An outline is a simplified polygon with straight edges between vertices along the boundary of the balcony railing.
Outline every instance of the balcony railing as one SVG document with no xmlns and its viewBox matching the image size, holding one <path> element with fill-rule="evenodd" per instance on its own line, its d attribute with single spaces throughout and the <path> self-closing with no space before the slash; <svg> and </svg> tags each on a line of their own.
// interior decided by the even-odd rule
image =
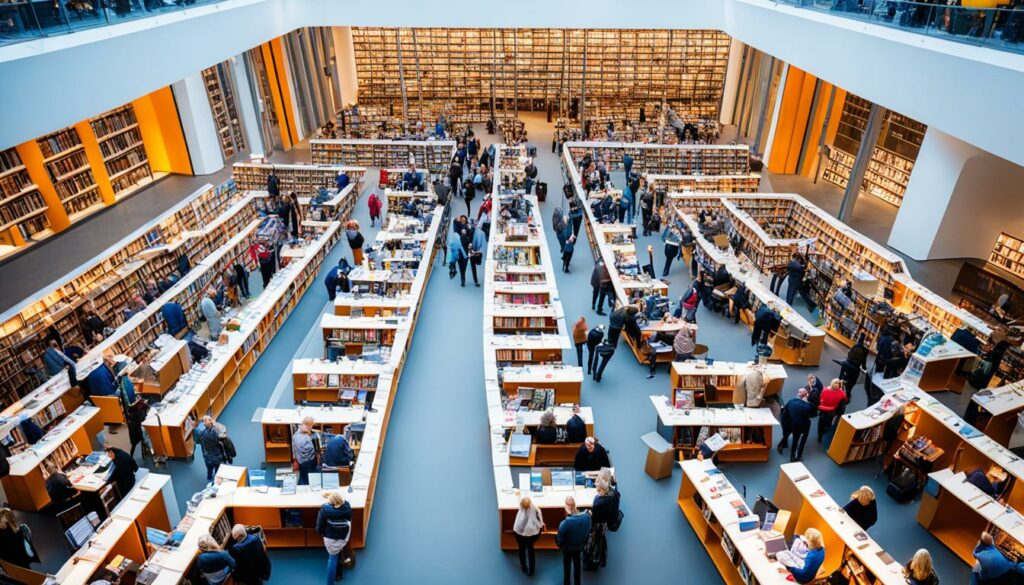
<svg viewBox="0 0 1024 585">
<path fill-rule="evenodd" d="M 794 5 L 938 38 L 979 46 L 1020 53 L 1024 53 L 1024 5 L 1013 0 L 1017 5 L 1013 8 L 988 8 L 967 6 L 947 5 L 944 0 L 930 2 L 895 0 L 775 0 L 780 3 Z M 988 3 L 987 0 L 973 0 L 974 4 Z"/>
<path fill-rule="evenodd" d="M 198 4 L 209 4 L 220 0 L 43 0 L 39 1 L 23 0 L 0 0 L 0 45 L 69 33 L 187 9 Z"/>
</svg>

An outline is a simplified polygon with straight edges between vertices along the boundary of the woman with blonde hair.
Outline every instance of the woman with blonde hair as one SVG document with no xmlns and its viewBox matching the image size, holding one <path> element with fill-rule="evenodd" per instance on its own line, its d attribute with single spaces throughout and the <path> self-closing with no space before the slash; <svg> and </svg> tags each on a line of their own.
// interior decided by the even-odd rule
<svg viewBox="0 0 1024 585">
<path fill-rule="evenodd" d="M 316 526 L 316 532 L 322 537 L 329 556 L 328 561 L 326 580 L 327 585 L 331 585 L 342 578 L 342 570 L 343 562 L 339 557 L 348 544 L 351 533 L 352 509 L 339 492 L 330 492 L 327 502 L 323 504 L 319 511 Z"/>
<path fill-rule="evenodd" d="M 534 545 L 545 528 L 545 524 L 540 509 L 534 504 L 529 496 L 522 496 L 514 525 L 513 532 L 518 545 L 520 566 L 523 573 L 531 577 L 534 573 L 536 561 Z"/>
<path fill-rule="evenodd" d="M 29 568 L 32 562 L 40 562 L 31 540 L 31 534 L 26 527 L 22 528 L 11 509 L 6 507 L 0 508 L 0 559 L 7 562 L 20 567 Z"/>
<path fill-rule="evenodd" d="M 205 534 L 198 539 L 197 545 L 200 551 L 198 558 L 198 567 L 203 577 L 209 585 L 218 585 L 227 581 L 228 577 L 232 574 L 236 566 L 235 560 L 228 552 L 224 551 L 211 535 Z"/>
<path fill-rule="evenodd" d="M 790 550 L 778 553 L 777 560 L 789 569 L 794 581 L 801 584 L 813 583 L 816 578 L 818 571 L 823 563 L 825 556 L 822 533 L 814 528 L 808 528 L 803 535 L 795 538 Z"/>
<path fill-rule="evenodd" d="M 877 522 L 877 504 L 874 491 L 868 486 L 864 485 L 852 493 L 850 502 L 844 506 L 844 510 L 850 518 L 866 531 Z"/>
<path fill-rule="evenodd" d="M 922 548 L 915 553 L 912 559 L 905 567 L 909 585 L 939 585 L 939 579 L 934 570 L 931 555 L 927 550 Z"/>
</svg>

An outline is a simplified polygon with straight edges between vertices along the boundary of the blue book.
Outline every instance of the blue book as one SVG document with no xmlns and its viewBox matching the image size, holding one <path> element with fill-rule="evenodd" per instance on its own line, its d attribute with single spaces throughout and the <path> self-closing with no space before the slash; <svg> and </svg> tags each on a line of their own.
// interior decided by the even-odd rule
<svg viewBox="0 0 1024 585">
<path fill-rule="evenodd" d="M 250 468 L 248 470 L 249 485 L 253 487 L 263 487 L 267 485 L 266 478 L 266 470 Z"/>
</svg>

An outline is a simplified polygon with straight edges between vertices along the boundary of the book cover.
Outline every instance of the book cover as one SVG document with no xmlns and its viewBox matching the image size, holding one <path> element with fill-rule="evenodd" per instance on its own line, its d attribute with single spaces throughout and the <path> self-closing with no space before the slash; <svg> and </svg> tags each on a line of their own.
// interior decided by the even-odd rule
<svg viewBox="0 0 1024 585">
<path fill-rule="evenodd" d="M 326 388 L 326 379 L 323 373 L 308 373 L 307 376 L 307 386 L 313 388 Z"/>
<path fill-rule="evenodd" d="M 530 476 L 530 491 L 535 493 L 539 493 L 543 491 L 543 479 L 542 475 L 540 471 L 531 471 Z"/>
</svg>

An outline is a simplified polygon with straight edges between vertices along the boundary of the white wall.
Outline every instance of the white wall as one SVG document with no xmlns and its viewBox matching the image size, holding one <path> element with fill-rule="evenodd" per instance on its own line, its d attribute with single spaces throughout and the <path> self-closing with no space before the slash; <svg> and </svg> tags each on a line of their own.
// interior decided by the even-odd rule
<svg viewBox="0 0 1024 585">
<path fill-rule="evenodd" d="M 974 258 L 987 259 L 1000 232 L 1004 231 L 1014 234 L 1024 233 L 1024 168 L 984 151 L 935 129 L 929 127 L 888 242 L 890 246 L 917 260 L 952 258 Z"/>
<path fill-rule="evenodd" d="M 0 127 L 0 148 L 20 143 L 121 104 L 301 26 L 435 26 L 716 29 L 850 91 L 1019 164 L 1024 164 L 1024 149 L 1018 145 L 1024 133 L 1024 116 L 1014 115 L 1019 95 L 1024 95 L 1024 56 L 935 39 L 763 0 L 690 0 L 675 6 L 656 0 L 634 0 L 627 9 L 614 0 L 520 0 L 516 10 L 492 12 L 469 0 L 450 0 L 441 11 L 434 4 L 408 0 L 381 0 L 377 2 L 333 2 L 322 0 L 228 0 L 219 3 L 89 31 L 0 48 L 0 79 L 11 80 L 0 94 L 0 110 L 5 118 Z"/>
<path fill-rule="evenodd" d="M 199 175 L 212 174 L 224 168 L 223 154 L 220 147 L 219 137 L 202 76 L 197 72 L 174 83 L 171 87 L 177 105 L 194 174 Z"/>
</svg>

